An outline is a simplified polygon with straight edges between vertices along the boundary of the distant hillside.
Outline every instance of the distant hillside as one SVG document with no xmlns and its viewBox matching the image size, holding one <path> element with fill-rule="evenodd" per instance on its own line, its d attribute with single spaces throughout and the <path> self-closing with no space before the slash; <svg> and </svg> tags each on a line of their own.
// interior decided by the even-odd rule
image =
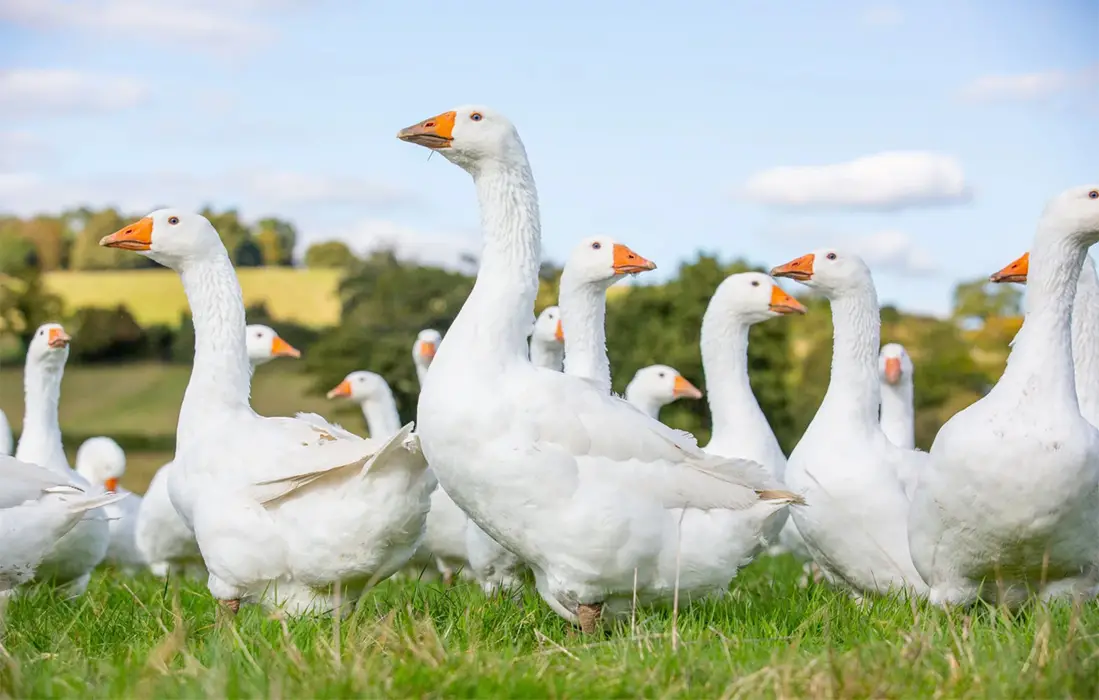
<svg viewBox="0 0 1099 700">
<path fill-rule="evenodd" d="M 164 269 L 84 271 L 59 270 L 46 273 L 46 286 L 63 299 L 66 316 L 79 308 L 90 306 L 112 308 L 118 305 L 125 305 L 143 327 L 155 324 L 177 325 L 181 314 L 188 307 L 177 273 Z M 241 268 L 237 269 L 246 305 L 264 303 L 273 318 L 292 322 L 312 328 L 330 327 L 338 324 L 340 311 L 338 288 L 341 271 L 334 269 L 300 269 L 281 267 Z"/>
</svg>

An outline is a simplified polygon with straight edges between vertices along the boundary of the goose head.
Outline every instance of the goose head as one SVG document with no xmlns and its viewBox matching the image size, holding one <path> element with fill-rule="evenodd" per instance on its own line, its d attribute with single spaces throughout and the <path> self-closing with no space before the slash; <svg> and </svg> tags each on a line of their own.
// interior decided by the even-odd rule
<svg viewBox="0 0 1099 700">
<path fill-rule="evenodd" d="M 772 269 L 771 276 L 792 279 L 821 292 L 830 299 L 858 293 L 873 289 L 873 280 L 869 268 L 863 260 L 855 254 L 830 248 L 815 251 Z"/>
<path fill-rule="evenodd" d="M 666 405 L 680 398 L 699 399 L 703 396 L 701 391 L 685 378 L 675 369 L 666 365 L 652 365 L 638 370 L 627 387 L 627 394 L 636 394 L 650 397 L 662 405 Z"/>
<path fill-rule="evenodd" d="M 750 325 L 784 315 L 806 313 L 806 307 L 780 287 L 771 277 L 763 273 L 753 272 L 732 274 L 722 282 L 712 296 L 710 304 L 717 305 L 723 315 Z"/>
<path fill-rule="evenodd" d="M 997 272 L 990 276 L 990 282 L 997 283 L 1018 283 L 1025 284 L 1027 280 L 1027 276 L 1029 268 L 1029 251 Z"/>
<path fill-rule="evenodd" d="M 431 363 L 435 355 L 442 340 L 442 335 L 437 331 L 433 329 L 423 329 L 418 335 L 413 345 L 412 354 L 414 362 L 418 367 L 427 368 Z"/>
<path fill-rule="evenodd" d="M 526 164 L 525 150 L 514 125 L 505 117 L 489 107 L 472 105 L 466 105 L 437 115 L 400 130 L 397 136 L 400 140 L 422 146 L 438 152 L 450 161 L 471 172 L 476 172 L 485 161 L 519 164 Z"/>
<path fill-rule="evenodd" d="M 535 322 L 532 332 L 532 339 L 543 345 L 561 345 L 564 341 L 563 329 L 560 319 L 559 306 L 548 306 L 540 313 Z"/>
<path fill-rule="evenodd" d="M 116 491 L 126 468 L 126 456 L 124 450 L 112 439 L 103 435 L 85 440 L 78 449 L 75 460 L 76 471 L 92 484 L 101 486 L 107 491 Z"/>
<path fill-rule="evenodd" d="M 605 288 L 627 275 L 633 275 L 656 268 L 656 264 L 639 255 L 626 246 L 608 237 L 591 237 L 583 240 L 575 247 L 565 265 L 562 278 L 576 284 L 601 286 Z"/>
<path fill-rule="evenodd" d="M 64 366 L 69 356 L 69 346 L 71 339 L 60 324 L 54 323 L 45 323 L 37 329 L 29 344 L 26 359 L 27 363 L 58 369 Z"/>
<path fill-rule="evenodd" d="M 889 343 L 882 347 L 879 356 L 879 372 L 881 381 L 885 384 L 896 386 L 903 380 L 911 381 L 913 374 L 913 364 L 904 346 L 898 343 Z"/>
<path fill-rule="evenodd" d="M 1089 246 L 1099 241 L 1099 184 L 1091 184 L 1071 188 L 1054 197 L 1048 202 L 1042 215 L 1043 230 Z"/>
<path fill-rule="evenodd" d="M 384 378 L 374 372 L 366 371 L 354 371 L 347 375 L 343 381 L 327 393 L 328 399 L 341 398 L 349 399 L 358 403 L 362 403 L 381 398 L 391 393 L 388 385 Z"/>
<path fill-rule="evenodd" d="M 102 246 L 134 251 L 161 264 L 178 271 L 188 261 L 226 254 L 222 241 L 211 223 L 202 215 L 177 209 L 159 209 L 110 235 L 103 237 L 98 244 Z"/>
<path fill-rule="evenodd" d="M 246 339 L 248 356 L 253 365 L 260 365 L 278 357 L 285 357 L 300 358 L 301 352 L 282 339 L 271 327 L 260 324 L 249 324 L 246 329 Z"/>
</svg>

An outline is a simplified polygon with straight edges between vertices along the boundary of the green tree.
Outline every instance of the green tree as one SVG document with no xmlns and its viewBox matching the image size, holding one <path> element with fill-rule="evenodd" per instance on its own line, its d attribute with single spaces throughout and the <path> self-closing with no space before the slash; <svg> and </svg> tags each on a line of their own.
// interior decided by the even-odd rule
<svg viewBox="0 0 1099 700">
<path fill-rule="evenodd" d="M 955 287 L 953 297 L 953 315 L 955 319 L 977 318 L 984 321 L 993 316 L 1018 316 L 1021 312 L 1022 292 L 1017 286 L 1009 284 L 992 284 L 985 278 L 976 280 L 960 283 Z"/>
<path fill-rule="evenodd" d="M 260 219 L 256 226 L 255 241 L 262 251 L 263 264 L 271 266 L 290 266 L 293 261 L 293 253 L 296 243 L 297 233 L 293 225 L 288 222 L 275 218 Z"/>
<path fill-rule="evenodd" d="M 305 252 L 304 261 L 305 266 L 312 269 L 327 268 L 342 268 L 354 263 L 357 259 L 346 244 L 340 241 L 333 240 L 311 244 Z"/>
<path fill-rule="evenodd" d="M 60 318 L 61 306 L 60 298 L 46 290 L 40 265 L 38 248 L 8 221 L 0 225 L 0 331 L 16 336 L 25 350 L 38 325 Z"/>
<path fill-rule="evenodd" d="M 112 208 L 98 211 L 78 210 L 68 214 L 69 227 L 73 230 L 73 241 L 70 268 L 78 270 L 132 269 L 151 267 L 157 265 L 143 256 L 112 248 L 103 247 L 99 245 L 100 238 L 115 232 L 131 223 L 139 217 L 124 215 Z"/>
</svg>

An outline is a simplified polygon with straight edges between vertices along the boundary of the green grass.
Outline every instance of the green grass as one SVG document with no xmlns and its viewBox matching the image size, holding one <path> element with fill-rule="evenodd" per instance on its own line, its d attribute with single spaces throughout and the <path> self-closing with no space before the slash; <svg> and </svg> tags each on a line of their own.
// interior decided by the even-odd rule
<svg viewBox="0 0 1099 700">
<path fill-rule="evenodd" d="M 843 594 L 820 586 L 797 587 L 800 567 L 788 557 L 761 560 L 741 574 L 729 597 L 678 612 L 640 610 L 633 623 L 626 622 L 598 638 L 583 638 L 553 614 L 528 590 L 520 603 L 485 596 L 465 583 L 449 589 L 407 581 L 385 583 L 361 601 L 356 613 L 338 624 L 329 618 L 286 620 L 246 607 L 232 626 L 216 625 L 213 601 L 200 584 L 168 585 L 150 578 L 126 579 L 109 572 L 97 576 L 87 596 L 76 602 L 57 601 L 48 590 L 34 589 L 12 604 L 0 654 L 0 695 L 23 697 L 641 697 L 1096 697 L 1099 693 L 1099 605 L 1032 607 L 1015 616 L 993 608 L 950 614 L 898 599 L 879 599 L 860 606 Z"/>
<path fill-rule="evenodd" d="M 178 275 L 167 269 L 108 271 L 53 271 L 46 275 L 47 288 L 60 296 L 68 314 L 81 307 L 107 307 L 126 306 L 142 326 L 154 324 L 178 325 L 181 315 L 188 307 Z M 331 327 L 339 322 L 340 307 L 337 289 L 341 271 L 332 269 L 238 268 L 237 272 L 246 305 L 263 302 L 273 318 L 315 328 Z"/>
</svg>

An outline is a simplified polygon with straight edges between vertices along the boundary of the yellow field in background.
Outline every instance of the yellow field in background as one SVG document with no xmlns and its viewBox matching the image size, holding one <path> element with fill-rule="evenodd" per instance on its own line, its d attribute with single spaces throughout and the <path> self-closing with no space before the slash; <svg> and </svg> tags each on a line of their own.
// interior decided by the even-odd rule
<svg viewBox="0 0 1099 700">
<path fill-rule="evenodd" d="M 46 286 L 63 299 L 66 315 L 82 307 L 99 307 L 112 308 L 120 304 L 126 306 L 142 326 L 155 324 L 178 325 L 181 313 L 188 308 L 178 274 L 166 269 L 118 271 L 54 271 L 46 275 Z M 338 295 L 339 269 L 246 268 L 237 270 L 246 305 L 264 302 L 273 318 L 315 328 L 329 327 L 338 324 L 340 308 Z"/>
</svg>

